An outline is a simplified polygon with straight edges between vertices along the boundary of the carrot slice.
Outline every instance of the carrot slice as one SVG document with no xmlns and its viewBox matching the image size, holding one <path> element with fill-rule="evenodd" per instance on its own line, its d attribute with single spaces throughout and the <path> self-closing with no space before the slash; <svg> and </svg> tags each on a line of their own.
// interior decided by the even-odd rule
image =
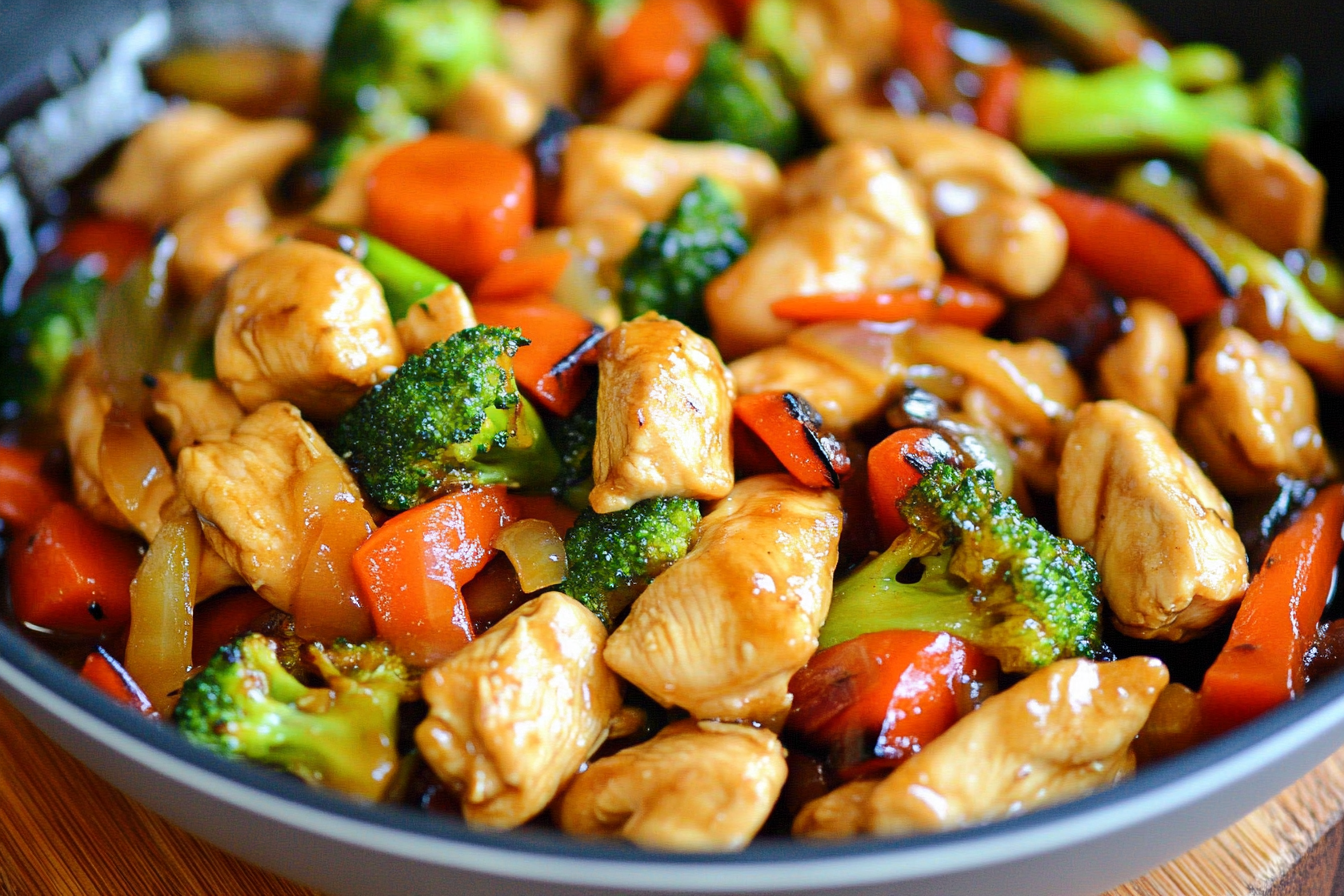
<svg viewBox="0 0 1344 896">
<path fill-rule="evenodd" d="M 603 60 L 605 93 L 609 102 L 615 103 L 625 99 L 641 87 L 659 81 L 669 81 L 681 84 L 688 83 L 700 67 L 706 46 L 725 29 L 714 4 L 705 0 L 643 0 L 630 16 L 621 31 L 612 37 Z"/>
<path fill-rule="evenodd" d="M 733 407 L 737 418 L 761 439 L 789 473 L 804 485 L 814 488 L 837 488 L 850 469 L 850 460 L 842 444 L 831 434 L 823 431 L 820 415 L 805 399 L 791 392 L 766 392 L 739 397 Z"/>
<path fill-rule="evenodd" d="M 933 430 L 921 427 L 910 427 L 893 432 L 869 452 L 867 467 L 870 500 L 883 544 L 887 544 L 908 529 L 908 524 L 898 509 L 899 504 L 920 480 L 928 468 L 937 461 L 955 462 L 956 452 L 943 436 Z"/>
<path fill-rule="evenodd" d="M 460 589 L 496 554 L 492 543 L 500 531 L 517 517 L 503 486 L 490 486 L 450 494 L 395 516 L 376 532 L 354 553 L 355 577 L 361 593 L 373 613 L 377 634 L 412 664 L 427 666 L 437 663 L 471 641 L 475 631 Z"/>
<path fill-rule="evenodd" d="M 592 365 L 584 362 L 584 357 L 604 336 L 602 328 L 571 309 L 553 302 L 542 304 L 508 302 L 479 304 L 475 309 L 478 322 L 484 325 L 519 328 L 531 344 L 520 348 L 513 359 L 514 374 L 520 387 L 533 399 L 560 416 L 567 416 L 573 412 L 595 382 L 596 374 Z"/>
<path fill-rule="evenodd" d="M 87 657 L 81 668 L 80 677 L 107 695 L 151 718 L 159 718 L 145 692 L 118 661 L 102 647 L 98 646 Z"/>
<path fill-rule="evenodd" d="M 1210 250 L 1188 231 L 1140 207 L 1056 186 L 1041 199 L 1059 215 L 1068 233 L 1069 254 L 1126 298 L 1147 297 L 1166 305 L 1175 313 L 1182 324 L 1194 323 L 1217 309 L 1225 299 L 1235 295 L 1220 265 Z"/>
<path fill-rule="evenodd" d="M 997 294 L 967 278 L 950 273 L 937 288 L 914 286 L 905 288 L 795 296 L 777 300 L 771 306 L 776 317 L 801 323 L 812 323 L 838 320 L 886 322 L 914 321 L 950 324 L 984 331 L 1004 313 L 1007 304 Z"/>
<path fill-rule="evenodd" d="M 1335 569 L 1344 541 L 1340 533 L 1344 522 L 1344 485 L 1335 484 L 1324 489 L 1292 524 L 1276 536 L 1258 573 L 1254 576 L 1235 618 L 1229 639 L 1205 676 L 1199 693 L 1205 730 L 1210 734 L 1220 734 L 1302 693 L 1305 681 L 1304 656 L 1315 640 L 1317 627 L 1333 584 Z"/>
<path fill-rule="evenodd" d="M 974 105 L 977 126 L 1006 139 L 1013 139 L 1017 102 L 1024 68 L 1020 58 L 1011 53 L 1007 60 L 1001 64 L 987 67 L 983 70 L 981 92 Z"/>
<path fill-rule="evenodd" d="M 569 264 L 571 256 L 569 250 L 561 249 L 553 252 L 517 258 L 502 262 L 490 270 L 478 283 L 472 297 L 473 302 L 526 300 L 535 295 L 551 296 Z"/>
<path fill-rule="evenodd" d="M 117 531 L 96 522 L 70 503 L 56 502 L 28 533 L 17 538 L 9 556 L 11 601 L 17 619 L 32 626 L 80 634 L 101 634 L 122 628 L 130 620 L 130 587 L 141 560 L 140 541 L 128 533 Z"/>
<path fill-rule="evenodd" d="M 51 507 L 59 497 L 58 487 L 42 473 L 43 456 L 40 452 L 24 449 L 0 446 L 0 519 L 8 526 L 23 529 L 33 526 Z"/>
<path fill-rule="evenodd" d="M 367 186 L 368 224 L 370 232 L 469 286 L 502 261 L 511 257 L 522 240 L 531 233 L 534 217 L 533 168 L 524 153 L 488 141 L 445 133 L 434 133 L 391 150 L 374 169 Z"/>
<path fill-rule="evenodd" d="M 192 652 L 192 665 L 199 666 L 205 664 L 222 646 L 231 642 L 243 633 L 253 630 L 254 625 L 274 611 L 274 607 L 254 591 L 243 588 L 237 588 L 211 598 L 196 608 L 193 621 Z"/>
<path fill-rule="evenodd" d="M 122 219 L 92 218 L 79 221 L 69 226 L 62 235 L 55 250 L 55 255 L 75 263 L 98 255 L 102 269 L 101 276 L 109 283 L 118 283 L 132 262 L 149 255 L 153 245 L 153 234 L 140 224 Z"/>
</svg>

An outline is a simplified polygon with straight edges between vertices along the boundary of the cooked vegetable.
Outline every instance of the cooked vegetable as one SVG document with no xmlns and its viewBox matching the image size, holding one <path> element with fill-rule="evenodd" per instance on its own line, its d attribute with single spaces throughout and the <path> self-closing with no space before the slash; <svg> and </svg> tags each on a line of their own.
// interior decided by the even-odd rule
<svg viewBox="0 0 1344 896">
<path fill-rule="evenodd" d="M 559 457 L 560 464 L 559 471 L 551 485 L 552 492 L 571 506 L 581 509 L 588 509 L 587 496 L 593 485 L 593 455 L 597 426 L 597 390 L 593 388 L 568 417 L 546 415 L 545 420 L 546 428 Z"/>
<path fill-rule="evenodd" d="M 838 583 L 820 640 L 823 649 L 869 632 L 900 628 L 947 632 L 970 642 L 997 659 L 1007 672 L 1024 672 L 1073 656 L 1094 657 L 1103 651 L 1100 638 L 1100 584 L 1095 562 L 1077 545 L 1053 535 L 998 492 L 988 471 L 962 471 L 942 461 L 931 467 L 902 503 L 900 508 L 911 529 L 896 539 L 888 550 Z M 903 581 L 916 559 L 923 567 L 917 582 Z"/>
<path fill-rule="evenodd" d="M 552 524 L 546 520 L 523 518 L 508 525 L 495 537 L 494 546 L 507 556 L 517 575 L 519 584 L 524 591 L 533 593 L 558 585 L 567 576 L 567 559 L 562 539 Z"/>
<path fill-rule="evenodd" d="M 401 320 L 414 304 L 452 285 L 453 281 L 435 269 L 384 241 L 364 232 L 351 229 L 336 229 L 317 224 L 308 224 L 296 234 L 297 238 L 322 244 L 346 253 L 359 262 L 376 278 L 381 286 L 393 320 Z"/>
<path fill-rule="evenodd" d="M 701 333 L 709 332 L 703 301 L 705 288 L 712 279 L 747 252 L 748 246 L 742 215 L 722 187 L 709 177 L 698 177 L 665 221 L 652 223 L 645 228 L 638 244 L 622 263 L 620 303 L 625 318 L 632 319 L 651 310 L 681 322 Z"/>
<path fill-rule="evenodd" d="M 949 273 L 935 289 L 919 286 L 897 289 L 793 296 L 776 300 L 770 306 L 775 316 L 800 323 L 811 323 L 833 320 L 863 320 L 881 322 L 919 321 L 949 324 L 984 331 L 1003 314 L 1007 304 L 999 295 L 965 277 Z"/>
<path fill-rule="evenodd" d="M 1005 0 L 1006 4 L 1035 17 L 1074 49 L 1086 63 L 1096 66 L 1111 66 L 1140 59 L 1145 49 L 1150 50 L 1163 42 L 1157 31 L 1136 12 L 1120 0 Z"/>
<path fill-rule="evenodd" d="M 685 498 L 656 498 L 643 500 L 625 510 L 600 514 L 587 510 L 583 512 L 565 537 L 564 545 L 569 564 L 568 576 L 559 589 L 577 600 L 599 617 L 611 629 L 615 627 L 616 619 L 657 576 L 686 554 L 701 517 L 698 502 Z"/>
<path fill-rule="evenodd" d="M 92 275 L 83 267 L 78 266 L 51 276 L 22 303 L 14 314 L 0 318 L 0 395 L 0 402 L 7 407 L 6 416 L 16 416 L 20 406 L 39 411 L 49 410 L 63 382 L 67 365 L 97 331 L 97 306 L 106 281 L 101 277 Z"/>
<path fill-rule="evenodd" d="M 548 297 L 552 296 L 558 283 L 571 263 L 572 256 L 570 251 L 562 249 L 542 254 L 523 256 L 504 261 L 490 270 L 477 284 L 472 297 L 474 302 L 509 301 L 529 299 L 538 295 Z"/>
<path fill-rule="evenodd" d="M 313 784 L 319 784 L 369 799 L 380 799 L 393 778 L 398 765 L 396 725 L 400 702 L 413 692 L 406 667 L 387 645 L 377 641 L 358 645 L 340 642 L 327 649 L 315 644 L 308 646 L 305 657 L 325 682 L 323 686 L 308 687 L 281 665 L 274 640 L 253 632 L 222 648 L 197 675 L 187 682 L 172 717 L 187 739 L 221 754 L 248 759 L 281 768 Z"/>
<path fill-rule="evenodd" d="M 922 88 L 928 103 L 937 108 L 946 108 L 957 95 L 954 83 L 956 61 L 948 44 L 953 26 L 939 0 L 896 0 L 900 18 L 897 51 L 898 62 L 914 76 Z"/>
<path fill-rule="evenodd" d="M 563 416 L 572 414 L 595 384 L 596 374 L 593 364 L 584 360 L 606 333 L 601 327 L 567 307 L 549 301 L 535 304 L 508 303 L 482 304 L 476 308 L 477 319 L 481 325 L 519 329 L 527 343 L 519 348 L 513 362 L 515 378 L 526 394 L 550 412 Z"/>
<path fill-rule="evenodd" d="M 0 519 L 7 528 L 26 529 L 32 527 L 48 512 L 59 496 L 59 490 L 54 482 L 43 473 L 43 455 L 37 451 L 0 445 Z"/>
<path fill-rule="evenodd" d="M 866 460 L 870 503 L 884 545 L 910 529 L 901 510 L 902 504 L 927 471 L 937 462 L 953 462 L 957 451 L 942 434 L 922 426 L 912 426 L 895 431 L 871 449 Z"/>
<path fill-rule="evenodd" d="M 270 603 L 252 590 L 239 588 L 213 597 L 196 607 L 193 618 L 192 667 L 203 666 L 223 646 L 249 631 L 261 630 L 258 626 L 278 613 Z"/>
<path fill-rule="evenodd" d="M 458 484 L 504 484 L 527 488 L 547 488 L 557 473 L 558 460 L 538 414 L 518 392 L 510 361 L 525 342 L 515 330 L 478 326 L 458 333 L 408 361 L 390 378 L 372 389 L 338 421 L 331 435 L 331 446 L 346 459 L 372 499 L 389 510 L 407 510 Z"/>
<path fill-rule="evenodd" d="M 193 508 L 183 504 L 178 512 L 165 522 L 153 540 L 130 585 L 130 625 L 127 634 L 125 664 L 128 672 L 143 688 L 155 710 L 165 716 L 171 711 L 191 667 L 194 607 L 198 596 L 203 540 L 201 525 Z"/>
<path fill-rule="evenodd" d="M 723 29 L 718 12 L 711 0 L 639 0 L 633 4 L 613 0 L 601 4 L 602 18 L 600 25 L 620 28 L 611 38 L 602 60 L 604 88 L 608 102 L 620 102 L 645 85 L 666 81 L 681 84 L 691 79 L 700 68 L 705 48 Z"/>
<path fill-rule="evenodd" d="M 80 677 L 110 697 L 152 718 L 158 718 L 157 714 L 145 693 L 119 662 L 103 646 L 97 646 L 86 658 L 80 670 Z"/>
<path fill-rule="evenodd" d="M 803 484 L 815 488 L 837 488 L 850 469 L 850 460 L 843 446 L 835 436 L 823 430 L 821 416 L 805 399 L 791 392 L 766 392 L 741 397 L 733 404 L 736 417 L 761 439 L 789 472 Z"/>
</svg>

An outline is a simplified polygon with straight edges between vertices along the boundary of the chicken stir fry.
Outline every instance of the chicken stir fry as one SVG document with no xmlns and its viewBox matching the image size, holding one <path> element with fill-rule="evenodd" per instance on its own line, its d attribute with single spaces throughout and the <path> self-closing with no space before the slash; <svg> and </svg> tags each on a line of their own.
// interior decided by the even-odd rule
<svg viewBox="0 0 1344 896">
<path fill-rule="evenodd" d="M 116 673 L 121 698 L 150 709 L 194 743 L 363 798 L 455 813 L 476 829 L 538 826 L 670 852 L 740 851 L 759 836 L 896 837 L 988 823 L 1107 787 L 1299 695 L 1344 656 L 1330 595 L 1344 528 L 1335 408 L 1344 389 L 1344 272 L 1324 238 L 1325 180 L 1298 147 L 1296 84 L 1286 63 L 1247 83 L 1229 51 L 1203 44 L 1167 47 L 1168 64 L 1054 20 L 1063 4 L 1028 4 L 1063 41 L 1054 51 L 968 30 L 939 5 L 833 0 L 361 0 L 342 9 L 314 81 L 275 96 L 217 89 L 200 67 L 164 63 L 155 81 L 175 96 L 77 197 L 17 310 L 0 318 L 6 439 L 0 449 L 0 509 L 13 622 L 87 647 Z"/>
</svg>

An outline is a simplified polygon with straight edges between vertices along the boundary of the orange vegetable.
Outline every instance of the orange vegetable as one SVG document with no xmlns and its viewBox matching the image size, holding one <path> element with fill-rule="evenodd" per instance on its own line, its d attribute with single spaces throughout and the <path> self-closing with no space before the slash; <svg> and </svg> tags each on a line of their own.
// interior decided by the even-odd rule
<svg viewBox="0 0 1344 896">
<path fill-rule="evenodd" d="M 956 325 L 984 331 L 1002 315 L 1006 307 L 1004 300 L 995 293 L 967 278 L 950 273 L 937 288 L 915 286 L 895 289 L 794 296 L 775 301 L 771 307 L 777 317 L 801 323 L 812 323 L 836 320 L 894 322 L 909 320 Z"/>
<path fill-rule="evenodd" d="M 472 302 L 517 301 L 529 301 L 536 295 L 551 296 L 569 264 L 571 256 L 569 250 L 562 249 L 538 255 L 514 258 L 496 265 L 478 283 L 472 297 Z"/>
<path fill-rule="evenodd" d="M 550 495 L 530 496 L 516 494 L 509 497 L 516 508 L 518 519 L 540 519 L 551 523 L 562 536 L 572 527 L 578 516 L 578 511 Z"/>
<path fill-rule="evenodd" d="M 80 677 L 109 696 L 151 718 L 158 718 L 158 714 L 154 709 L 147 695 L 117 660 L 100 645 L 88 655 L 80 671 Z"/>
<path fill-rule="evenodd" d="M 741 397 L 734 403 L 734 412 L 738 420 L 758 436 L 791 474 L 804 485 L 815 488 L 837 488 L 850 469 L 850 461 L 842 444 L 832 434 L 822 431 L 820 415 L 806 400 L 791 392 L 766 392 Z"/>
<path fill-rule="evenodd" d="M 1189 232 L 1137 207 L 1113 200 L 1057 187 L 1041 198 L 1059 215 L 1068 233 L 1069 254 L 1126 298 L 1148 297 L 1168 306 L 1184 325 L 1194 322 L 1214 311 L 1233 293 L 1215 257 Z"/>
<path fill-rule="evenodd" d="M 1342 544 L 1341 529 L 1344 524 L 1344 484 L 1326 487 L 1295 521 L 1275 538 L 1259 572 L 1255 575 L 1237 613 L 1228 641 L 1206 674 L 1199 695 L 1205 729 L 1210 735 L 1224 732 L 1302 693 L 1305 681 L 1304 656 L 1315 640 L 1317 627 L 1332 586 Z"/>
<path fill-rule="evenodd" d="M 533 169 L 525 154 L 492 142 L 448 133 L 434 133 L 395 148 L 380 160 L 370 176 L 367 189 L 369 231 L 437 269 L 470 286 L 502 261 L 511 258 L 518 245 L 531 233 L 534 219 Z"/>
<path fill-rule="evenodd" d="M 0 518 L 6 526 L 23 529 L 33 526 L 51 507 L 60 495 L 57 486 L 42 473 L 43 456 L 40 452 L 24 449 L 0 446 Z"/>
<path fill-rule="evenodd" d="M 980 691 L 997 680 L 998 663 L 972 645 L 946 633 L 892 630 L 866 634 L 818 652 L 792 679 L 789 686 L 794 699 L 787 725 L 815 744 L 842 747 L 857 739 L 866 747 L 858 765 L 840 771 L 847 778 L 879 768 L 896 766 L 934 739 L 970 710 Z"/>
<path fill-rule="evenodd" d="M 937 461 L 954 461 L 956 452 L 943 436 L 930 429 L 919 427 L 909 427 L 893 433 L 871 449 L 868 456 L 867 466 L 870 500 L 883 545 L 887 544 L 908 529 L 908 525 L 897 506 L 920 480 L 927 469 Z"/>
<path fill-rule="evenodd" d="M 1015 55 L 1011 55 L 1001 64 L 987 67 L 983 70 L 981 91 L 975 103 L 976 124 L 981 128 L 1006 139 L 1013 139 L 1017 100 L 1024 68 L 1020 59 Z"/>
<path fill-rule="evenodd" d="M 91 256 L 98 256 L 103 278 L 110 283 L 118 282 L 132 262 L 149 255 L 153 246 L 153 235 L 140 224 L 121 219 L 89 218 L 72 224 L 63 233 L 53 255 L 77 263 Z"/>
<path fill-rule="evenodd" d="M 948 38 L 953 27 L 940 3 L 935 0 L 895 0 L 900 22 L 897 49 L 898 63 L 913 74 L 922 86 L 931 107 L 942 108 L 954 101 L 957 95 L 953 81 L 957 65 L 948 43 Z"/>
<path fill-rule="evenodd" d="M 395 516 L 375 532 L 354 554 L 354 573 L 361 593 L 373 613 L 377 634 L 412 664 L 430 666 L 452 654 L 474 638 L 472 621 L 462 596 L 462 586 L 476 575 L 496 553 L 492 545 L 497 534 L 517 517 L 503 486 L 493 486 L 452 493 Z"/>
<path fill-rule="evenodd" d="M 705 47 L 724 29 L 717 7 L 707 0 L 644 0 L 632 13 L 622 29 L 612 37 L 603 60 L 605 92 L 609 103 L 620 102 L 645 85 L 660 81 L 671 81 L 681 84 L 687 83 L 701 67 Z"/>
<path fill-rule="evenodd" d="M 15 616 L 26 624 L 59 631 L 83 634 L 99 634 L 119 630 L 130 620 L 130 587 L 141 560 L 140 541 L 133 536 L 101 525 L 70 504 L 58 501 L 38 520 L 32 529 L 16 538 L 8 556 L 11 598 Z"/>
<path fill-rule="evenodd" d="M 475 306 L 477 321 L 483 325 L 519 328 L 531 344 L 520 348 L 513 359 L 513 369 L 519 386 L 532 398 L 560 417 L 570 415 L 592 387 L 596 377 L 595 368 L 583 358 L 604 336 L 602 328 L 565 306 L 551 302 L 543 304 L 490 303 Z"/>
<path fill-rule="evenodd" d="M 193 624 L 192 655 L 192 666 L 202 666 L 224 645 L 231 642 L 243 633 L 253 630 L 253 626 L 274 610 L 273 606 L 253 590 L 238 587 L 211 598 L 195 609 Z"/>
</svg>

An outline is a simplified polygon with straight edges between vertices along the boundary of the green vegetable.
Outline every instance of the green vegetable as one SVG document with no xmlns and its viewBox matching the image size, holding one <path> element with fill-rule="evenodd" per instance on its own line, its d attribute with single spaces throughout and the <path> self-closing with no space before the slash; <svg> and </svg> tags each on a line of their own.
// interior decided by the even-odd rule
<svg viewBox="0 0 1344 896">
<path fill-rule="evenodd" d="M 708 45 L 702 66 L 673 112 L 667 129 L 668 137 L 686 140 L 722 140 L 761 149 L 781 162 L 797 154 L 801 139 L 801 126 L 797 111 L 787 98 L 775 73 L 767 62 L 748 55 L 731 39 L 722 37 Z"/>
<path fill-rule="evenodd" d="M 680 321 L 698 332 L 709 332 L 702 296 L 708 283 L 747 251 L 748 243 L 743 230 L 743 218 L 722 188 L 713 181 L 702 176 L 689 188 L 665 222 L 656 222 L 646 226 L 638 244 L 622 263 L 620 305 L 627 320 L 651 310 Z"/>
<path fill-rule="evenodd" d="M 546 429 L 559 457 L 559 472 L 550 487 L 554 495 L 579 510 L 588 508 L 588 495 L 592 487 L 592 458 L 597 426 L 597 389 L 593 388 L 570 415 L 563 417 L 548 413 L 544 415 Z"/>
<path fill-rule="evenodd" d="M 569 559 L 568 577 L 558 588 L 585 605 L 611 629 L 615 620 L 656 577 L 685 555 L 701 517 L 698 502 L 684 498 L 655 498 L 642 501 L 625 510 L 603 514 L 586 509 L 565 536 L 566 555 Z"/>
<path fill-rule="evenodd" d="M 558 470 L 559 462 L 538 413 L 519 393 L 510 360 L 520 347 L 529 344 L 516 329 L 479 326 L 459 332 L 409 360 L 387 380 L 372 389 L 336 423 L 331 440 L 333 448 L 345 458 L 371 498 L 388 510 L 401 511 L 426 502 L 455 484 L 501 484 L 525 488 L 549 488 Z"/>
<path fill-rule="evenodd" d="M 997 658 L 1007 672 L 1026 672 L 1074 656 L 1094 657 L 1100 650 L 1100 578 L 1094 561 L 1080 546 L 1050 533 L 999 493 L 988 470 L 963 471 L 948 463 L 936 463 L 906 497 L 900 509 L 912 527 L 885 551 L 836 585 L 828 618 L 820 633 L 822 649 L 869 632 L 893 629 L 945 631 L 971 642 Z M 923 572 L 912 582 L 912 562 L 919 560 Z"/>
<path fill-rule="evenodd" d="M 744 46 L 750 55 L 774 57 L 795 86 L 806 80 L 811 70 L 811 60 L 809 51 L 799 36 L 795 23 L 794 0 L 755 0 L 749 11 L 744 40 Z"/>
<path fill-rule="evenodd" d="M 105 286 L 104 280 L 77 267 L 52 275 L 22 303 L 14 314 L 0 320 L 0 402 L 6 405 L 5 416 L 17 411 L 13 403 L 41 412 L 48 411 L 63 381 L 69 361 L 96 332 L 98 303 Z"/>
<path fill-rule="evenodd" d="M 307 781 L 371 799 L 380 799 L 398 766 L 396 742 L 398 705 L 414 691 L 403 662 L 382 642 L 354 645 L 339 642 L 329 649 L 310 644 L 305 655 L 325 683 L 311 688 L 285 669 L 277 655 L 277 644 L 262 634 L 252 632 L 221 648 L 199 673 L 186 683 L 172 719 L 190 741 L 225 755 L 249 759 L 286 770 Z"/>
<path fill-rule="evenodd" d="M 448 276 L 390 244 L 364 231 L 332 228 L 321 225 L 308 225 L 297 234 L 298 238 L 323 244 L 344 252 L 360 262 L 379 282 L 393 321 L 401 320 L 415 304 L 443 290 L 456 285 Z"/>
</svg>

